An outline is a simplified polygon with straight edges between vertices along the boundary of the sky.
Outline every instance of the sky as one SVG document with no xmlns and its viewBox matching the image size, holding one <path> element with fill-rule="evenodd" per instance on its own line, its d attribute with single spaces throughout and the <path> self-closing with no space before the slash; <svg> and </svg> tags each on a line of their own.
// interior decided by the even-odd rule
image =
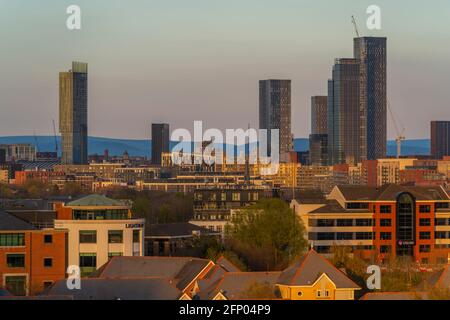
<svg viewBox="0 0 450 320">
<path fill-rule="evenodd" d="M 89 62 L 89 135 L 116 138 L 149 139 L 151 122 L 169 122 L 172 130 L 179 128 L 192 129 L 194 120 L 202 120 L 205 128 L 245 128 L 258 126 L 258 80 L 271 78 L 292 79 L 292 129 L 295 137 L 307 137 L 310 131 L 310 96 L 326 94 L 326 86 L 335 57 L 352 57 L 355 32 L 351 20 L 351 14 L 357 18 L 360 34 L 368 36 L 386 36 L 388 40 L 388 100 L 408 139 L 429 138 L 429 121 L 450 119 L 450 0 L 421 1 L 363 0 L 161 0 L 0 0 L 0 136 L 23 135 L 53 135 L 52 118 L 58 123 L 58 72 L 70 70 L 72 60 Z M 66 28 L 66 7 L 74 4 L 81 8 L 81 30 L 71 31 Z M 381 8 L 381 30 L 367 30 L 367 6 L 375 4 Z M 392 121 L 388 116 L 388 138 L 396 137 Z"/>
</svg>

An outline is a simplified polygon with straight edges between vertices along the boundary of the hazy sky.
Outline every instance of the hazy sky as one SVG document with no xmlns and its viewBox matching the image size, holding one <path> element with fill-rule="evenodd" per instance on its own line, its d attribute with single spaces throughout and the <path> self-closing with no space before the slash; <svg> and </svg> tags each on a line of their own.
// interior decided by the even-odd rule
<svg viewBox="0 0 450 320">
<path fill-rule="evenodd" d="M 406 138 L 429 138 L 429 120 L 450 119 L 450 0 L 421 1 L 309 0 L 115 0 L 0 0 L 0 135 L 52 135 L 52 119 L 58 120 L 58 72 L 70 69 L 72 60 L 89 62 L 89 135 L 125 138 L 149 138 L 151 122 L 169 122 L 172 130 L 176 128 L 192 128 L 194 120 L 204 120 L 206 127 L 224 128 L 246 128 L 248 123 L 258 126 L 258 80 L 269 78 L 292 78 L 292 127 L 296 137 L 307 137 L 310 129 L 310 96 L 326 94 L 326 84 L 335 57 L 351 57 L 354 33 L 350 17 L 356 15 L 361 33 L 365 35 L 386 36 L 388 40 L 388 96 L 393 108 L 406 127 Z M 66 27 L 66 7 L 72 4 L 80 5 L 82 12 L 82 31 L 69 31 Z M 382 8 L 382 31 L 371 31 L 366 28 L 366 8 L 373 3 Z M 389 118 L 388 138 L 396 136 Z"/>
</svg>

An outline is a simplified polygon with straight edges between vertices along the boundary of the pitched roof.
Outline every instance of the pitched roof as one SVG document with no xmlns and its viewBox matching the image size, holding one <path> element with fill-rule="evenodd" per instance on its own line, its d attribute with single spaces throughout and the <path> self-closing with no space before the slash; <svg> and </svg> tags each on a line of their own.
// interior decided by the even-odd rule
<svg viewBox="0 0 450 320">
<path fill-rule="evenodd" d="M 125 206 L 125 204 L 117 200 L 111 199 L 105 196 L 97 194 L 92 194 L 81 198 L 67 203 L 66 206 L 72 207 L 79 206 L 112 206 L 110 207 L 119 206 Z"/>
<path fill-rule="evenodd" d="M 81 290 L 68 290 L 66 280 L 57 281 L 46 294 L 50 297 L 55 296 L 72 296 L 74 300 L 162 300 L 176 300 L 181 296 L 181 292 L 168 280 L 161 278 L 131 279 L 94 279 L 89 278 L 81 280 Z"/>
<path fill-rule="evenodd" d="M 37 229 L 25 221 L 14 216 L 4 211 L 0 210 L 0 231 L 13 231 L 32 230 Z"/>
<path fill-rule="evenodd" d="M 383 201 L 395 201 L 397 197 L 400 193 L 407 192 L 411 193 L 417 200 L 450 200 L 450 197 L 442 187 L 438 186 L 402 186 L 394 184 L 387 184 L 379 187 L 348 185 L 341 185 L 337 187 L 347 201 L 376 201 L 374 200 Z"/>
<path fill-rule="evenodd" d="M 126 278 L 145 278 L 158 277 L 172 279 L 177 287 L 182 290 L 199 275 L 202 270 L 206 268 L 212 261 L 204 259 L 185 257 L 114 257 L 97 273 L 98 277 L 103 279 Z"/>
<path fill-rule="evenodd" d="M 223 268 L 226 272 L 239 272 L 243 271 L 241 270 L 230 261 L 223 256 L 220 256 L 218 260 L 217 258 L 216 264 Z"/>
<path fill-rule="evenodd" d="M 278 280 L 277 284 L 292 286 L 311 286 L 324 273 L 331 279 L 336 286 L 336 288 L 350 288 L 359 289 L 361 288 L 357 285 L 343 273 L 322 256 L 313 250 L 311 250 L 295 263 L 282 272 Z"/>
<path fill-rule="evenodd" d="M 361 296 L 360 300 L 428 300 L 428 294 L 425 292 L 374 292 L 370 293 L 366 293 L 362 298 Z"/>
<path fill-rule="evenodd" d="M 207 293 L 209 299 L 211 299 L 220 292 L 228 299 L 232 300 L 235 299 L 246 299 L 246 291 L 255 283 L 263 285 L 267 285 L 274 288 L 272 294 L 268 293 L 268 298 L 271 298 L 276 289 L 276 284 L 281 272 L 229 272 L 224 274 L 220 280 L 216 282 L 214 288 Z"/>
<path fill-rule="evenodd" d="M 348 209 L 342 207 L 338 201 L 334 200 L 327 200 L 324 205 L 310 212 L 311 214 L 318 213 L 369 213 L 371 212 L 367 209 L 349 210 L 346 210 Z"/>
</svg>

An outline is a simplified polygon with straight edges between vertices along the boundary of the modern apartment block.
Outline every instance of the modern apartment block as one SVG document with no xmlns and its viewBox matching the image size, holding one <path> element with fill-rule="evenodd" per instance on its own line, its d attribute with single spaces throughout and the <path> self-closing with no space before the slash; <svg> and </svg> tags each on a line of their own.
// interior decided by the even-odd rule
<svg viewBox="0 0 450 320">
<path fill-rule="evenodd" d="M 360 74 L 359 81 L 359 96 L 361 115 L 361 122 L 360 126 L 361 130 L 361 139 L 360 146 L 363 159 L 374 160 L 386 157 L 387 139 L 387 53 L 387 39 L 384 37 L 361 37 L 354 39 L 354 58 L 358 60 L 360 65 L 359 70 Z"/>
<path fill-rule="evenodd" d="M 328 164 L 328 124 L 327 126 L 328 118 L 328 96 L 313 96 L 311 99 L 311 134 L 309 137 L 309 146 L 310 164 L 314 166 L 324 166 Z"/>
<path fill-rule="evenodd" d="M 268 130 L 275 129 L 279 129 L 279 145 L 280 159 L 293 150 L 293 137 L 291 127 L 291 80 L 278 80 L 271 79 L 267 80 L 259 80 L 259 128 Z M 270 154 L 270 135 L 268 135 L 268 151 Z"/>
<path fill-rule="evenodd" d="M 350 248 L 352 252 L 369 261 L 384 262 L 397 257 L 409 258 L 411 262 L 419 262 L 423 264 L 446 264 L 450 255 L 450 196 L 442 187 L 436 186 L 418 187 L 418 186 L 407 187 L 389 184 L 381 187 L 359 186 L 336 186 L 326 198 L 316 197 L 312 199 L 301 196 L 291 202 L 291 206 L 304 222 L 308 232 L 308 240 L 318 253 L 329 254 L 334 246 L 345 246 Z"/>
<path fill-rule="evenodd" d="M 152 148 L 151 161 L 153 165 L 162 166 L 162 154 L 170 152 L 170 141 L 169 124 L 162 123 L 160 124 L 152 123 Z"/>
<path fill-rule="evenodd" d="M 88 275 L 103 265 L 110 259 L 115 256 L 142 256 L 144 251 L 143 244 L 145 219 L 132 219 L 131 214 L 130 205 L 99 195 L 94 194 L 65 204 L 59 204 L 57 208 L 57 217 L 55 221 L 55 230 L 68 230 L 68 265 L 74 265 L 79 266 L 82 276 Z"/>
<path fill-rule="evenodd" d="M 358 59 L 336 59 L 332 74 L 332 79 L 328 81 L 328 155 L 330 164 L 339 164 L 344 163 L 355 164 L 361 161 L 364 157 L 361 147 L 361 124 L 359 94 L 360 80 L 360 64 Z"/>
<path fill-rule="evenodd" d="M 431 121 L 431 154 L 433 158 L 438 160 L 442 159 L 446 156 L 450 156 L 450 121 Z"/>
<path fill-rule="evenodd" d="M 361 37 L 354 39 L 354 59 L 337 59 L 333 68 L 333 77 L 328 83 L 328 140 L 329 164 L 339 164 L 343 163 L 354 164 L 367 160 L 375 160 L 386 157 L 387 139 L 387 97 L 386 80 L 387 60 L 386 37 Z"/>
<path fill-rule="evenodd" d="M 61 72 L 59 75 L 59 130 L 61 134 L 62 156 L 62 164 L 88 164 L 88 71 L 88 67 L 87 63 L 77 62 L 72 62 L 72 69 L 67 72 Z"/>
</svg>

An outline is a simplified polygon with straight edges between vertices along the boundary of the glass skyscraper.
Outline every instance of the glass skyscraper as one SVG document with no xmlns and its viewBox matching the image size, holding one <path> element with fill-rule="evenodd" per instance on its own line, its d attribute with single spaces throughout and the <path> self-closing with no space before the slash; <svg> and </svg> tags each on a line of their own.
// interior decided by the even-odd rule
<svg viewBox="0 0 450 320">
<path fill-rule="evenodd" d="M 387 39 L 384 37 L 361 37 L 354 39 L 354 58 L 360 60 L 360 91 L 361 127 L 361 154 L 368 160 L 374 160 L 386 157 L 387 139 L 387 88 L 386 81 L 387 59 Z"/>
<path fill-rule="evenodd" d="M 88 119 L 87 111 L 88 105 L 88 67 L 87 63 L 77 62 L 72 62 L 72 69 L 67 72 L 61 72 L 59 76 L 59 129 L 61 134 L 62 154 L 62 164 L 88 164 L 88 147 L 87 143 L 88 135 L 87 129 Z"/>
</svg>

